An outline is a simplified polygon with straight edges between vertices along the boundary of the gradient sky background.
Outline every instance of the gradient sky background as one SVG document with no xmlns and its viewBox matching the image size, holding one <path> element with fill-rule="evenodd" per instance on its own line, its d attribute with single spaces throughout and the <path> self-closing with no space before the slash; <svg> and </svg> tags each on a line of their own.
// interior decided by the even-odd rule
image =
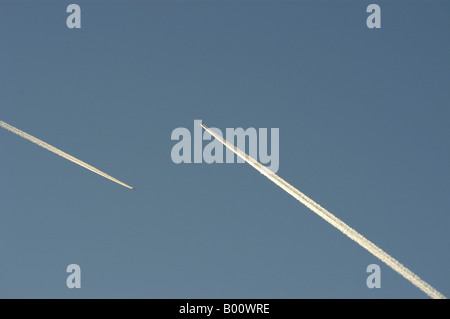
<svg viewBox="0 0 450 319">
<path fill-rule="evenodd" d="M 449 169 L 450 105 L 450 1 L 376 1 L 382 9 L 382 29 L 371 30 L 366 27 L 366 6 L 374 1 L 62 1 L 1 1 L 0 6 L 0 118 L 137 188 L 133 192 L 61 158 L 5 130 L 0 130 L 0 297 L 65 298 L 427 298 L 425 294 L 246 164 L 174 164 L 171 160 L 171 131 L 179 126 L 193 130 L 193 119 L 201 119 L 210 127 L 280 127 L 280 169 L 277 173 L 393 256 L 442 293 L 450 297 Z M 66 28 L 66 6 L 72 2 L 82 6 L 82 29 Z M 66 267 L 73 262 L 82 266 L 82 289 L 66 288 Z M 381 265 L 381 289 L 366 288 L 366 267 L 373 263 Z"/>
</svg>

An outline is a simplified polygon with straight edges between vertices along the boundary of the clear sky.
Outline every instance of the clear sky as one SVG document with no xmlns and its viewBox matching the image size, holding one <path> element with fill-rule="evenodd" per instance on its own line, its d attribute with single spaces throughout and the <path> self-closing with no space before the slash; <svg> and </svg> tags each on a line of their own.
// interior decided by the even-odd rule
<svg viewBox="0 0 450 319">
<path fill-rule="evenodd" d="M 195 118 L 220 129 L 240 127 L 280 128 L 280 165 L 278 174 L 393 256 L 442 293 L 450 297 L 449 169 L 450 105 L 450 1 L 375 1 L 381 8 L 381 29 L 366 28 L 366 8 L 370 1 L 0 1 L 0 118 L 137 188 L 131 191 L 57 156 L 5 130 L 0 130 L 0 297 L 69 298 L 426 298 L 425 294 L 246 164 L 173 164 L 171 132 L 179 126 L 192 130 Z M 66 28 L 66 6 L 72 2 L 81 6 L 81 29 Z M 66 267 L 73 263 L 81 266 L 81 289 L 66 288 Z M 368 264 L 381 265 L 381 289 L 367 289 Z"/>
</svg>

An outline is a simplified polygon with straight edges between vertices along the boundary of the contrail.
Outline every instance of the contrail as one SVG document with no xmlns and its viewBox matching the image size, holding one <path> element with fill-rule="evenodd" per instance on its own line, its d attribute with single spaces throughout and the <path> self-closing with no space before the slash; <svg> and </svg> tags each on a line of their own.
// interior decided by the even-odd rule
<svg viewBox="0 0 450 319">
<path fill-rule="evenodd" d="M 84 162 L 56 148 L 48 144 L 43 141 L 28 134 L 0 120 L 0 126 L 7 130 L 44 148 L 54 153 L 87 169 L 121 185 L 126 187 L 130 189 L 134 189 L 134 188 L 122 182 L 107 174 Z"/>
<path fill-rule="evenodd" d="M 218 135 L 213 131 L 209 129 L 206 125 L 202 124 L 204 129 L 237 155 L 265 176 L 315 213 L 324 219 L 351 239 L 357 243 L 386 264 L 429 296 L 435 299 L 445 299 L 447 298 L 395 259 L 373 243 L 360 234 L 341 220 L 325 209 L 274 173 L 251 157 Z"/>
</svg>

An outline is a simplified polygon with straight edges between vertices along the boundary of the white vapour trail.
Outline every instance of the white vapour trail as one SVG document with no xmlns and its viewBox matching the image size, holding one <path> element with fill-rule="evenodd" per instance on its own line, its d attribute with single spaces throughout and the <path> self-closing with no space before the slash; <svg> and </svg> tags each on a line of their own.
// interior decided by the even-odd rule
<svg viewBox="0 0 450 319">
<path fill-rule="evenodd" d="M 54 153 L 87 169 L 121 185 L 130 189 L 134 189 L 134 188 L 122 182 L 107 174 L 84 162 L 56 148 L 46 143 L 41 140 L 30 135 L 0 120 L 0 126 L 7 130 L 44 148 Z"/>
<path fill-rule="evenodd" d="M 436 299 L 445 299 L 447 298 L 395 259 L 373 243 L 360 234 L 341 220 L 325 209 L 274 173 L 251 157 L 218 135 L 202 123 L 203 128 L 232 151 L 261 173 L 292 196 L 343 233 L 390 267 L 429 296 Z"/>
</svg>

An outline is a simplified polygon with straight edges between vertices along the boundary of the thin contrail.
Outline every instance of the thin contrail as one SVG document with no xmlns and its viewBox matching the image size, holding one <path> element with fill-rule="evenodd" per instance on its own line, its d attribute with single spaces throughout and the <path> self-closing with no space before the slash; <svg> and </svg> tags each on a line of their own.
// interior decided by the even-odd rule
<svg viewBox="0 0 450 319">
<path fill-rule="evenodd" d="M 447 298 L 395 259 L 373 243 L 360 234 L 341 220 L 325 209 L 274 173 L 251 157 L 218 135 L 202 123 L 204 129 L 237 155 L 265 176 L 315 213 L 324 219 L 344 234 L 364 248 L 420 289 L 429 296 L 435 299 L 445 299 Z"/>
<path fill-rule="evenodd" d="M 134 189 L 134 188 L 122 182 L 107 174 L 84 162 L 56 148 L 48 144 L 43 141 L 28 134 L 0 120 L 0 126 L 7 130 L 44 148 L 54 153 L 87 169 L 121 185 L 126 187 L 130 189 Z"/>
</svg>

